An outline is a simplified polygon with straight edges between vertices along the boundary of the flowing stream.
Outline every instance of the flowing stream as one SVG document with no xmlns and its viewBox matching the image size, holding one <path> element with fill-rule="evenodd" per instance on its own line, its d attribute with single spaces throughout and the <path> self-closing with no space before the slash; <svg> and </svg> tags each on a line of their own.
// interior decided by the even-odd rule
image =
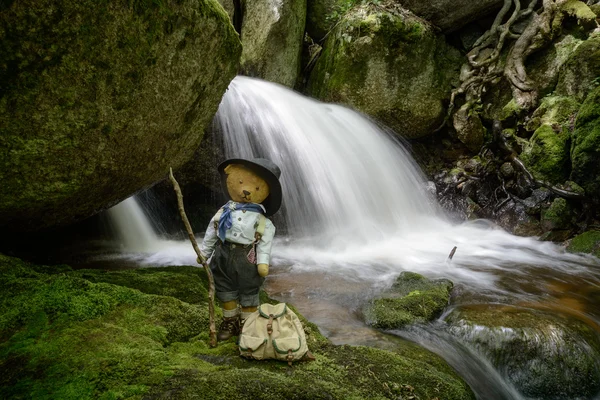
<svg viewBox="0 0 600 400">
<path fill-rule="evenodd" d="M 415 342 L 439 354 L 459 372 L 481 399 L 520 399 L 525 397 L 478 351 L 445 332 L 443 316 L 433 324 L 385 334 L 367 327 L 360 316 L 365 302 L 390 285 L 402 271 L 413 271 L 432 278 L 448 278 L 456 284 L 453 307 L 462 304 L 506 304 L 556 310 L 584 319 L 592 326 L 600 326 L 600 314 L 594 302 L 600 292 L 600 265 L 596 258 L 570 254 L 554 244 L 511 235 L 486 221 L 473 221 L 457 225 L 448 220 L 427 189 L 427 183 L 411 156 L 398 140 L 364 116 L 341 106 L 320 103 L 275 84 L 239 76 L 231 84 L 220 106 L 215 122 L 222 133 L 226 158 L 268 157 L 281 167 L 284 204 L 274 222 L 279 230 L 272 257 L 272 272 L 265 287 L 273 297 L 293 303 L 335 343 L 359 344 L 390 348 L 402 345 L 401 338 Z M 150 238 L 150 245 L 139 242 L 139 234 L 123 230 L 125 248 L 118 257 L 133 260 L 140 265 L 168 265 L 195 264 L 195 254 L 188 243 Z M 125 218 L 146 219 L 143 213 L 134 213 L 130 210 L 114 218 L 124 222 L 124 229 L 132 229 L 135 225 Z M 452 260 L 448 262 L 448 254 L 455 245 L 458 249 Z M 136 236 L 136 241 L 129 242 L 125 237 Z M 141 232 L 152 230 L 145 226 L 140 226 Z"/>
</svg>

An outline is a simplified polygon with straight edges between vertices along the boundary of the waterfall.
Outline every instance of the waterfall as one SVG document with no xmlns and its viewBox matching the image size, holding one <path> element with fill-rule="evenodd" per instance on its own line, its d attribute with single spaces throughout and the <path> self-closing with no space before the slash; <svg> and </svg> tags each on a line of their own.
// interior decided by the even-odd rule
<svg viewBox="0 0 600 400">
<path fill-rule="evenodd" d="M 321 103 L 271 83 L 240 76 L 234 79 L 222 101 L 215 121 L 223 135 L 226 156 L 247 158 L 258 157 L 269 158 L 283 169 L 281 178 L 284 203 L 281 211 L 289 234 L 295 237 L 311 237 L 312 241 L 328 248 L 342 243 L 377 241 L 389 236 L 401 234 L 416 230 L 424 223 L 424 217 L 438 214 L 437 205 L 427 195 L 422 174 L 409 154 L 399 142 L 361 114 L 341 106 Z"/>
<path fill-rule="evenodd" d="M 160 241 L 155 232 L 149 220 L 135 197 L 130 197 L 108 210 L 107 214 L 109 218 L 111 226 L 117 237 L 123 250 L 129 252 L 149 252 L 156 251 L 160 246 Z"/>
<path fill-rule="evenodd" d="M 216 130 L 222 134 L 226 158 L 242 158 L 263 157 L 273 160 L 282 170 L 283 205 L 278 226 L 286 226 L 286 237 L 280 238 L 274 250 L 275 263 L 292 266 L 296 270 L 325 270 L 387 283 L 401 271 L 406 269 L 432 276 L 449 277 L 458 282 L 466 282 L 484 289 L 497 289 L 495 270 L 513 271 L 518 264 L 522 268 L 547 266 L 568 271 L 578 270 L 582 261 L 581 257 L 566 253 L 554 244 L 511 235 L 491 223 L 476 221 L 459 225 L 451 224 L 428 194 L 423 176 L 415 162 L 399 140 L 362 115 L 342 106 L 322 103 L 301 95 L 279 85 L 251 78 L 238 76 L 232 82 L 222 101 L 215 120 Z M 445 262 L 453 246 L 459 247 L 451 263 Z"/>
</svg>

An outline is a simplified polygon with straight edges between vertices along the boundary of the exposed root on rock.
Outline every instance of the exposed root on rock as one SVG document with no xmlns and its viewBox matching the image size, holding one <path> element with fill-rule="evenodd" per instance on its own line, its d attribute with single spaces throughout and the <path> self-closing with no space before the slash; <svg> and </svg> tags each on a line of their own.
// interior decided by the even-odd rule
<svg viewBox="0 0 600 400">
<path fill-rule="evenodd" d="M 491 85 L 497 84 L 504 76 L 509 82 L 513 90 L 513 96 L 520 108 L 528 110 L 536 106 L 538 99 L 538 93 L 533 82 L 528 78 L 525 66 L 525 62 L 528 56 L 550 43 L 561 29 L 562 19 L 562 6 L 569 0 L 543 0 L 539 7 L 540 0 L 504 0 L 503 6 L 497 15 L 490 29 L 483 34 L 474 44 L 472 49 L 467 55 L 467 62 L 461 70 L 460 85 L 451 92 L 450 101 L 447 114 L 442 124 L 436 131 L 441 130 L 447 123 L 453 114 L 457 98 L 463 96 L 466 103 L 481 106 L 483 96 Z M 520 33 L 513 30 L 514 24 L 527 18 L 529 20 L 524 30 Z M 505 60 L 501 55 L 508 45 L 512 45 Z M 528 5 L 524 9 L 522 3 Z"/>
<path fill-rule="evenodd" d="M 507 141 L 502 132 L 502 126 L 500 121 L 494 121 L 493 130 L 494 141 L 498 146 L 507 156 L 509 160 L 516 169 L 521 172 L 527 181 L 533 188 L 544 187 L 556 195 L 565 199 L 578 200 L 584 202 L 588 202 L 589 200 L 585 195 L 556 187 L 547 182 L 535 178 L 519 157 L 517 153 Z"/>
</svg>

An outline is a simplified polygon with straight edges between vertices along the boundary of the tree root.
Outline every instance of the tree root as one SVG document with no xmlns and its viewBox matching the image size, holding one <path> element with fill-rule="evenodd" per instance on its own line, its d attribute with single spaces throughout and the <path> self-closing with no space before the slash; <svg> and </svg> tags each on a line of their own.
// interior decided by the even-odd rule
<svg viewBox="0 0 600 400">
<path fill-rule="evenodd" d="M 536 179 L 520 159 L 517 153 L 507 141 L 502 134 L 502 126 L 500 121 L 494 121 L 493 130 L 494 141 L 503 152 L 507 154 L 509 160 L 517 170 L 521 172 L 529 184 L 534 188 L 543 187 L 547 189 L 556 195 L 563 198 L 573 200 L 578 200 L 584 202 L 589 202 L 589 198 L 582 194 L 556 187 L 547 182 Z"/>
<path fill-rule="evenodd" d="M 556 35 L 560 29 L 561 23 L 556 23 L 556 18 L 560 18 L 561 8 L 568 0 L 542 0 L 542 6 L 536 11 L 540 0 L 531 0 L 526 8 L 522 9 L 521 0 L 504 0 L 503 6 L 497 15 L 490 29 L 483 34 L 475 43 L 472 49 L 467 55 L 467 61 L 461 73 L 461 84 L 451 92 L 448 110 L 443 122 L 434 132 L 441 130 L 450 119 L 454 111 L 458 97 L 464 95 L 466 101 L 473 105 L 481 105 L 483 96 L 487 91 L 489 85 L 494 83 L 504 75 L 510 84 L 513 91 L 513 97 L 521 108 L 528 110 L 536 106 L 538 99 L 538 93 L 533 82 L 528 78 L 525 66 L 526 58 L 548 44 Z M 525 18 L 530 18 L 529 22 L 522 33 L 514 33 L 511 29 L 514 23 Z M 508 42 L 514 42 L 505 62 L 500 57 Z M 512 13 L 506 18 L 512 8 Z"/>
</svg>

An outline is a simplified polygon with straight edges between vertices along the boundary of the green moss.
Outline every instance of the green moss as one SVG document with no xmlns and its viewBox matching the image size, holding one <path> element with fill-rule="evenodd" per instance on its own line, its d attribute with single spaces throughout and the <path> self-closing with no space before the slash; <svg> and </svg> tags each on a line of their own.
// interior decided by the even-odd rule
<svg viewBox="0 0 600 400">
<path fill-rule="evenodd" d="M 170 296 L 146 294 L 138 290 L 103 282 L 116 282 L 150 292 L 167 293 L 169 286 L 178 286 L 170 294 L 185 298 L 185 288 L 206 283 L 197 267 L 175 267 L 115 272 L 73 271 L 65 267 L 46 267 L 31 265 L 10 257 L 0 256 L 0 312 L 2 316 L 0 354 L 0 398 L 71 399 L 173 398 L 248 399 L 365 399 L 397 398 L 401 396 L 420 398 L 469 399 L 474 397 L 469 388 L 443 360 L 424 349 L 408 343 L 395 353 L 362 347 L 334 346 L 325 339 L 314 325 L 303 321 L 310 347 L 318 360 L 295 364 L 292 369 L 277 361 L 251 361 L 241 358 L 234 339 L 221 343 L 215 348 L 208 347 L 208 326 L 206 304 L 192 305 Z M 260 297 L 265 301 L 272 301 L 264 293 Z M 192 282 L 187 287 L 184 275 Z M 195 300 L 198 293 L 189 298 Z"/>
<path fill-rule="evenodd" d="M 108 0 L 25 0 L 14 3 L 0 14 L 0 182 L 0 225 L 15 230 L 35 230 L 68 223 L 88 216 L 161 179 L 170 166 L 176 168 L 184 163 L 201 141 L 203 129 L 210 121 L 229 82 L 236 75 L 241 45 L 223 10 L 216 1 Z"/>
<path fill-rule="evenodd" d="M 207 278 L 204 269 L 200 267 L 184 266 L 176 266 L 178 267 L 144 268 L 128 271 L 79 270 L 72 273 L 73 274 L 94 283 L 102 282 L 136 289 L 147 294 L 154 294 L 174 297 L 187 303 L 194 304 L 207 303 L 208 295 L 206 288 L 207 284 Z"/>
<path fill-rule="evenodd" d="M 572 170 L 571 175 L 571 179 L 583 187 L 588 195 L 592 196 L 596 196 L 600 195 L 600 177 L 597 172 L 600 168 L 600 88 L 596 88 L 587 98 L 581 108 L 576 123 L 576 128 L 572 135 L 571 156 Z"/>
<path fill-rule="evenodd" d="M 559 132 L 556 132 L 552 126 L 548 125 L 543 125 L 537 129 L 527 145 L 523 150 L 520 157 L 536 178 L 553 183 L 562 183 L 568 177 L 570 137 L 568 131 L 562 131 L 558 126 Z"/>
<path fill-rule="evenodd" d="M 597 79 L 600 75 L 600 34 L 592 34 L 589 38 L 579 45 L 560 69 L 559 78 L 555 93 L 561 96 L 568 96 L 573 97 L 577 102 L 582 102 L 590 92 L 596 88 L 598 84 Z"/>
<path fill-rule="evenodd" d="M 391 289 L 383 294 L 381 298 L 375 299 L 365 310 L 365 315 L 369 324 L 381 329 L 397 329 L 409 324 L 430 321 L 442 312 L 448 303 L 452 286 L 451 281 L 432 281 L 418 274 L 404 271 L 397 279 Z"/>
<path fill-rule="evenodd" d="M 502 108 L 500 112 L 499 119 L 501 120 L 505 120 L 511 117 L 517 116 L 522 110 L 522 108 L 517 104 L 516 100 L 512 99 Z"/>
<path fill-rule="evenodd" d="M 578 0 L 568 0 L 560 7 L 564 12 L 579 19 L 592 21 L 596 19 L 596 15 L 590 8 L 586 3 Z"/>
<path fill-rule="evenodd" d="M 567 251 L 574 253 L 585 253 L 592 254 L 597 257 L 600 257 L 600 231 L 588 231 L 574 237 L 567 248 Z"/>
<path fill-rule="evenodd" d="M 564 198 L 556 198 L 552 203 L 549 208 L 543 211 L 541 217 L 541 222 L 543 229 L 547 231 L 552 230 L 563 230 L 572 229 L 575 215 L 573 206 Z"/>
<path fill-rule="evenodd" d="M 374 6 L 366 4 L 352 9 L 342 18 L 327 38 L 321 56 L 310 76 L 308 90 L 311 95 L 325 101 L 342 103 L 353 107 L 383 122 L 405 137 L 414 138 L 430 134 L 441 122 L 445 113 L 444 103 L 458 74 L 460 62 L 459 53 L 446 44 L 444 38 L 436 35 L 435 30 L 424 21 L 407 12 L 401 14 L 394 8 L 385 4 Z"/>
</svg>

